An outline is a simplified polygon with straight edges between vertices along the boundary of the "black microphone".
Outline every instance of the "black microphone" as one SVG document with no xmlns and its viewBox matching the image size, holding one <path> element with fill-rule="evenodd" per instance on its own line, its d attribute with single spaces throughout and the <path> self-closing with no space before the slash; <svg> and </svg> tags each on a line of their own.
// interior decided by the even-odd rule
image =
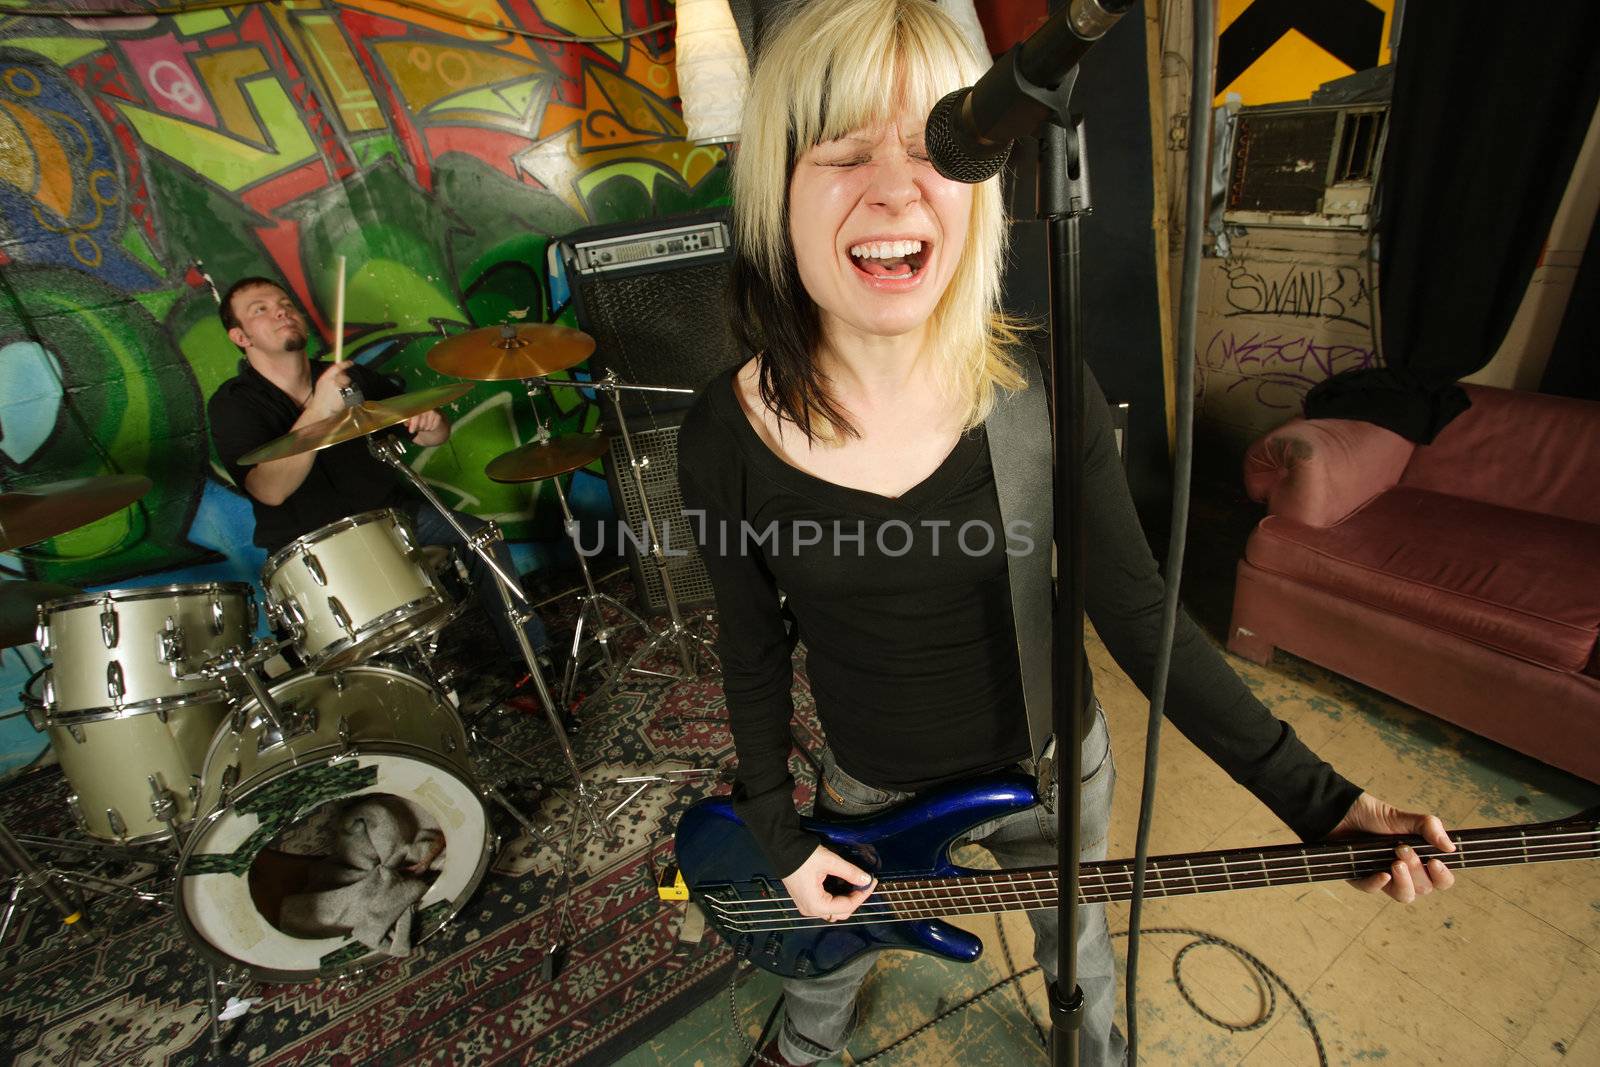
<svg viewBox="0 0 1600 1067">
<path fill-rule="evenodd" d="M 985 181 L 1001 171 L 1015 138 L 1034 135 L 1056 109 L 1050 96 L 1076 67 L 1085 53 L 1132 5 L 1134 0 L 1072 0 L 1025 40 L 1010 50 L 974 85 L 945 95 L 932 109 L 925 128 L 925 143 L 932 162 L 940 174 L 956 182 L 975 183 Z"/>
</svg>

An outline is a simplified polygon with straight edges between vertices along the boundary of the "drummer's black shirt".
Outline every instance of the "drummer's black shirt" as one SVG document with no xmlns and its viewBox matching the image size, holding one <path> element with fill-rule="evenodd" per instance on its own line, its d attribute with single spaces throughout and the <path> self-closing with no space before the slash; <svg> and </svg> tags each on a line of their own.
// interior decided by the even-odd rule
<svg viewBox="0 0 1600 1067">
<path fill-rule="evenodd" d="M 216 454 L 240 491 L 250 500 L 256 522 L 254 543 L 271 553 L 298 537 L 340 519 L 369 510 L 406 504 L 412 498 L 396 474 L 369 453 L 364 437 L 320 450 L 303 484 L 279 506 L 266 505 L 244 490 L 248 468 L 237 461 L 245 454 L 288 433 L 303 411 L 296 401 L 241 358 L 236 376 L 221 385 L 208 403 L 208 417 Z M 349 365 L 351 379 L 369 401 L 396 396 L 402 391 L 390 379 L 359 364 Z M 310 361 L 313 385 L 332 364 L 325 361 Z"/>
</svg>

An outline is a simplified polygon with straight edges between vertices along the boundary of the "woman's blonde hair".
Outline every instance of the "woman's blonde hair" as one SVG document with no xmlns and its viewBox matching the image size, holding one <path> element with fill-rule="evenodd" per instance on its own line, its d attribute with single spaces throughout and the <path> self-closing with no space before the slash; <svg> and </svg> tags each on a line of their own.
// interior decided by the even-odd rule
<svg viewBox="0 0 1600 1067">
<path fill-rule="evenodd" d="M 764 402 L 810 437 L 855 432 L 833 401 L 812 358 L 821 340 L 820 315 L 799 281 L 789 230 L 788 189 L 797 158 L 813 145 L 893 120 L 903 107 L 925 114 L 944 94 L 976 81 L 984 71 L 959 27 L 930 0 L 797 0 L 759 54 L 745 106 L 742 134 L 733 169 L 733 214 L 737 255 L 734 287 L 741 318 L 735 325 L 749 349 L 763 351 L 760 391 Z M 964 429 L 978 425 L 992 409 L 996 388 L 1021 389 L 1026 384 L 1010 351 L 1020 344 L 1019 324 L 1000 311 L 1001 281 L 1007 235 L 1003 194 L 997 179 L 976 185 L 966 243 L 948 287 L 930 316 L 930 333 L 946 350 L 936 362 L 941 386 L 964 406 Z"/>
</svg>

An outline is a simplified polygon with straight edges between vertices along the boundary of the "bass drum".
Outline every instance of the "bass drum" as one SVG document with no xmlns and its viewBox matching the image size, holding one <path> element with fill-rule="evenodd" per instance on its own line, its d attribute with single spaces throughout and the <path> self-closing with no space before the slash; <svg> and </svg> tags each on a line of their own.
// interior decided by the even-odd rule
<svg viewBox="0 0 1600 1067">
<path fill-rule="evenodd" d="M 437 690 L 409 674 L 383 667 L 361 666 L 330 674 L 300 673 L 275 683 L 269 691 L 288 729 L 283 739 L 262 719 L 258 702 L 247 702 L 215 737 L 205 759 L 199 821 L 185 842 L 175 880 L 175 910 L 181 927 L 202 954 L 221 965 L 239 965 L 261 982 L 301 982 L 337 976 L 390 958 L 341 928 L 321 936 L 292 931 L 285 903 L 314 892 L 336 863 L 305 844 L 359 799 L 378 801 L 410 818 L 420 835 L 442 838 L 443 850 L 422 876 L 429 884 L 416 903 L 415 942 L 445 926 L 480 883 L 497 843 L 470 764 L 462 725 Z"/>
</svg>

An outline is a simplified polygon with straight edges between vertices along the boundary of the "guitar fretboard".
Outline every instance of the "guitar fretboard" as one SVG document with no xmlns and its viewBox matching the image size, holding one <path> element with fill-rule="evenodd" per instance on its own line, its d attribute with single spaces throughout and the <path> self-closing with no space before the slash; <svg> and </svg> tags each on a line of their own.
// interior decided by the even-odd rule
<svg viewBox="0 0 1600 1067">
<path fill-rule="evenodd" d="M 1393 839 L 1350 839 L 1308 846 L 1292 845 L 1261 849 L 1244 849 L 1152 858 L 1146 865 L 1145 897 L 1174 896 L 1280 885 L 1356 879 L 1387 870 L 1395 857 Z M 884 880 L 871 898 L 900 918 L 920 918 L 1056 907 L 1058 872 L 1052 868 L 984 872 L 949 878 Z M 1576 823 L 1469 830 L 1451 836 L 1457 851 L 1443 854 L 1415 838 L 1410 843 L 1424 861 L 1437 859 L 1452 869 L 1461 869 L 1600 857 L 1600 827 Z M 1133 894 L 1133 861 L 1107 861 L 1079 865 L 1080 899 L 1087 904 L 1129 900 Z"/>
</svg>

